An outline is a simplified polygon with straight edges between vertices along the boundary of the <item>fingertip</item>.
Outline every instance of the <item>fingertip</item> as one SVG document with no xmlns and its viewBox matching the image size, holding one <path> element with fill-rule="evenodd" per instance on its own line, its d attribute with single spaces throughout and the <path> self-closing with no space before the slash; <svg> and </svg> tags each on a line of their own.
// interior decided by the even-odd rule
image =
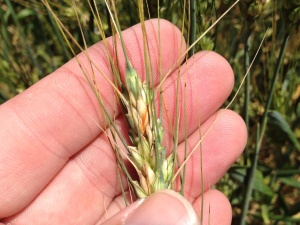
<svg viewBox="0 0 300 225">
<path fill-rule="evenodd" d="M 202 194 L 199 186 L 204 185 L 204 190 L 206 190 L 218 182 L 218 181 L 226 172 L 230 167 L 239 157 L 244 150 L 247 139 L 247 133 L 244 121 L 238 114 L 230 110 L 221 110 L 208 118 L 201 126 L 201 132 L 203 137 L 202 146 L 202 151 L 194 151 L 190 159 L 186 162 L 187 167 L 186 184 L 185 192 L 188 199 L 193 199 Z M 199 142 L 199 130 L 197 130 L 191 135 L 190 135 L 188 140 L 191 147 L 188 150 L 188 152 L 196 146 Z M 179 147 L 179 151 L 183 154 L 184 150 L 184 146 L 182 143 Z M 202 173 L 199 166 L 202 162 Z M 201 179 L 202 174 L 204 174 L 203 179 Z M 204 159 L 201 163 L 200 159 Z"/>
<path fill-rule="evenodd" d="M 198 225 L 199 223 L 198 217 L 195 211 L 192 206 L 184 197 L 177 193 L 171 190 L 163 190 L 152 195 L 146 198 L 144 202 L 131 214 L 125 219 L 125 225 L 130 224 L 130 225 L 141 224 L 147 225 L 148 224 L 163 224 Z"/>
<path fill-rule="evenodd" d="M 232 212 L 231 205 L 229 201 L 224 194 L 217 190 L 213 189 L 211 189 L 203 194 L 203 195 L 195 200 L 193 204 L 195 210 L 199 216 L 201 221 L 203 221 L 202 225 L 218 225 L 220 224 L 225 225 L 229 225 L 231 224 L 232 216 Z M 203 213 L 202 211 L 202 200 L 204 203 Z M 201 220 L 201 215 L 203 215 L 203 217 Z"/>
<path fill-rule="evenodd" d="M 142 200 L 139 200 L 123 210 L 113 217 L 105 222 L 104 224 L 127 225 L 141 225 L 139 224 L 147 225 L 154 224 L 191 225 L 200 225 L 199 221 L 198 216 L 191 204 L 182 196 L 178 193 L 174 191 L 170 190 L 164 190 L 155 193 Z"/>
<path fill-rule="evenodd" d="M 219 179 L 241 155 L 246 145 L 247 139 L 247 130 L 244 121 L 240 115 L 233 111 L 228 109 L 223 109 L 218 111 L 206 126 L 208 126 L 215 123 L 214 127 L 211 132 L 204 141 L 208 146 L 210 150 L 208 154 L 208 161 L 211 165 L 210 167 L 212 170 L 214 167 L 217 172 Z"/>
<path fill-rule="evenodd" d="M 202 70 L 205 75 L 209 77 L 216 77 L 215 80 L 218 81 L 219 90 L 226 90 L 229 96 L 233 88 L 234 84 L 234 73 L 231 66 L 227 60 L 224 57 L 217 53 L 213 51 L 203 51 L 198 53 L 202 59 Z"/>
<path fill-rule="evenodd" d="M 227 109 L 219 111 L 223 114 L 221 117 L 220 126 L 222 126 L 223 130 L 223 132 L 230 134 L 230 141 L 233 147 L 234 146 L 235 146 L 236 154 L 236 159 L 238 158 L 243 151 L 246 145 L 247 141 L 248 134 L 247 133 L 247 128 L 245 122 L 241 116 L 237 113 L 235 111 L 228 109 Z"/>
</svg>

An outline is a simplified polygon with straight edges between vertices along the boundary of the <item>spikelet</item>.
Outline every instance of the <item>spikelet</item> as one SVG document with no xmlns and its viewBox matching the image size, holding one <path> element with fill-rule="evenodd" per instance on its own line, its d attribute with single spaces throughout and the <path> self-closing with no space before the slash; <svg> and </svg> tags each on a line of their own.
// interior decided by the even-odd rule
<svg viewBox="0 0 300 225">
<path fill-rule="evenodd" d="M 159 119 L 156 119 L 153 108 L 153 97 L 147 84 L 142 82 L 139 76 L 129 62 L 126 69 L 126 86 L 122 88 L 126 101 L 121 101 L 124 107 L 126 112 L 125 114 L 130 128 L 129 135 L 133 145 L 128 147 L 129 151 L 129 156 L 137 171 L 139 177 L 139 181 L 133 181 L 132 185 L 138 198 L 143 198 L 159 190 L 169 188 L 173 172 L 173 156 L 165 157 L 165 147 L 163 147 L 162 143 L 164 132 L 162 125 Z"/>
</svg>

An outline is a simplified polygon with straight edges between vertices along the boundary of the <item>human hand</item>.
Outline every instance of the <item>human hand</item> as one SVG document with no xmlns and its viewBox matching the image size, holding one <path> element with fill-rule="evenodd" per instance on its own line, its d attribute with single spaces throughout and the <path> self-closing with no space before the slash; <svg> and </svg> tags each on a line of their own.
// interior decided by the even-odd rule
<svg viewBox="0 0 300 225">
<path fill-rule="evenodd" d="M 0 118 L 2 125 L 0 132 L 0 214 L 0 223 L 16 225 L 29 224 L 110 224 L 136 224 L 141 218 L 145 221 L 139 224 L 184 224 L 195 224 L 193 211 L 189 204 L 174 192 L 168 191 L 159 192 L 144 200 L 140 200 L 125 208 L 117 173 L 115 157 L 106 137 L 97 124 L 103 127 L 105 122 L 101 116 L 99 105 L 76 60 L 73 59 L 62 67 L 19 95 L 0 106 Z M 200 159 L 199 151 L 195 152 L 187 163 L 187 174 L 185 186 L 185 196 L 199 216 L 201 211 L 201 199 L 204 198 L 204 224 L 217 224 L 231 224 L 231 207 L 224 195 L 216 190 L 210 189 L 223 175 L 243 150 L 246 140 L 246 131 L 244 123 L 237 114 L 229 110 L 223 110 L 223 114 L 207 135 L 202 144 L 203 169 L 204 181 L 204 194 L 201 190 Z M 212 52 L 200 52 L 181 67 L 181 72 L 186 82 L 187 119 L 188 135 L 188 148 L 191 150 L 199 140 L 199 117 L 201 125 L 201 133 L 205 133 L 220 112 L 219 108 L 230 94 L 234 81 L 231 68 L 224 58 Z M 184 47 L 180 50 L 181 35 L 177 28 L 165 21 L 161 20 L 160 29 L 161 34 L 162 73 L 166 74 L 184 51 Z M 144 78 L 141 26 L 135 26 L 123 32 L 124 38 L 132 64 L 139 74 Z M 148 37 L 153 66 L 153 73 L 158 84 L 158 76 L 157 66 L 159 51 L 157 36 L 157 21 L 146 21 Z M 108 111 L 113 115 L 115 108 L 115 95 L 111 86 L 99 72 L 95 71 L 99 88 Z M 175 88 L 177 72 L 175 70 L 163 84 L 167 110 L 172 120 L 175 110 Z M 89 48 L 89 56 L 105 74 L 111 76 L 107 57 L 102 42 Z M 124 118 L 119 116 L 115 122 L 125 135 L 127 127 Z M 169 150 L 172 137 L 165 120 L 166 133 L 164 142 Z M 82 53 L 79 58 L 86 70 L 90 70 L 89 62 Z M 184 142 L 184 129 L 179 130 L 179 141 Z M 182 128 L 184 121 L 182 117 L 180 124 Z M 122 57 L 120 65 L 125 64 Z M 183 149 L 182 142 L 178 150 Z M 121 69 L 124 73 L 125 65 Z M 120 114 L 120 110 L 114 113 Z"/>
</svg>

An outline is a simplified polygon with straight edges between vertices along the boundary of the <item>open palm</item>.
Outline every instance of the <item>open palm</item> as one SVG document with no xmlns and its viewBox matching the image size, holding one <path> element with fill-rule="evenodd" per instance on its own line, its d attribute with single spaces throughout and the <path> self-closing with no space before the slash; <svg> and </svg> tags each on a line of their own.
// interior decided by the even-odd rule
<svg viewBox="0 0 300 225">
<path fill-rule="evenodd" d="M 99 127 L 105 126 L 99 105 L 80 68 L 77 61 L 73 59 L 62 67 L 16 97 L 0 106 L 0 115 L 2 126 L 0 133 L 0 222 L 14 225 L 31 224 L 85 224 L 89 225 L 102 224 L 134 224 L 125 221 L 136 208 L 143 206 L 143 203 L 130 208 L 126 211 L 116 168 L 116 160 L 105 133 Z M 200 217 L 202 196 L 204 199 L 204 224 L 210 219 L 210 224 L 231 224 L 231 210 L 229 202 L 221 193 L 211 188 L 224 174 L 233 162 L 237 159 L 244 147 L 246 140 L 246 130 L 242 119 L 232 111 L 225 110 L 208 134 L 202 144 L 204 184 L 204 194 L 201 189 L 200 154 L 197 150 L 187 164 L 187 174 L 185 186 L 185 196 Z M 186 88 L 186 96 L 188 139 L 188 147 L 190 151 L 199 141 L 199 123 L 203 134 L 211 125 L 220 111 L 217 111 L 229 95 L 233 86 L 233 73 L 227 61 L 214 52 L 199 52 L 181 67 L 182 84 L 180 102 L 184 97 L 183 92 Z M 154 79 L 159 82 L 158 70 L 159 54 L 162 60 L 162 74 L 166 74 L 176 62 L 185 49 L 180 31 L 169 22 L 161 20 L 160 25 L 161 45 L 158 44 L 158 34 L 157 21 L 153 20 L 146 23 Z M 145 77 L 143 58 L 142 33 L 139 24 L 123 32 L 123 35 L 131 62 L 141 77 Z M 165 121 L 166 132 L 164 141 L 167 148 L 171 150 L 172 136 L 167 123 L 175 116 L 175 98 L 177 77 L 178 73 L 175 69 L 163 84 L 165 107 Z M 126 122 L 116 107 L 116 99 L 113 89 L 107 80 L 95 70 L 99 89 L 109 113 L 119 115 L 116 120 L 116 124 L 125 136 L 127 132 Z M 144 218 L 146 225 L 149 219 L 144 216 L 163 209 L 176 212 L 180 211 L 167 192 L 157 193 L 154 201 L 135 213 L 135 219 Z M 103 43 L 99 42 L 88 49 L 89 55 L 105 75 L 111 76 L 110 66 Z M 180 155 L 184 148 L 184 129 L 183 104 L 182 102 L 178 149 Z M 92 73 L 89 62 L 84 55 L 80 53 L 79 58 L 86 70 Z M 121 71 L 125 70 L 124 60 L 120 54 L 120 59 Z M 164 212 L 155 217 L 164 217 Z M 176 224 L 172 222 L 164 224 Z M 138 216 L 137 212 L 143 216 Z"/>
</svg>

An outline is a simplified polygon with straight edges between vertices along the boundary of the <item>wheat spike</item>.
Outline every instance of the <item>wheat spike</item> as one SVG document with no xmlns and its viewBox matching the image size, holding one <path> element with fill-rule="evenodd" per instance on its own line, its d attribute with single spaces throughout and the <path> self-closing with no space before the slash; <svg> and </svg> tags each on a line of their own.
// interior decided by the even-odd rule
<svg viewBox="0 0 300 225">
<path fill-rule="evenodd" d="M 126 86 L 121 88 L 126 100 L 121 101 L 124 107 L 127 120 L 130 127 L 129 135 L 133 145 L 128 147 L 129 151 L 129 156 L 136 169 L 139 176 L 139 182 L 136 181 L 132 182 L 135 191 L 138 198 L 143 198 L 159 190 L 169 188 L 172 176 L 173 166 L 173 156 L 165 157 L 165 147 L 163 147 L 162 143 L 164 132 L 162 125 L 159 119 L 154 115 L 153 104 L 154 99 L 151 91 L 147 83 L 143 83 L 134 68 L 128 63 L 126 71 Z"/>
</svg>

